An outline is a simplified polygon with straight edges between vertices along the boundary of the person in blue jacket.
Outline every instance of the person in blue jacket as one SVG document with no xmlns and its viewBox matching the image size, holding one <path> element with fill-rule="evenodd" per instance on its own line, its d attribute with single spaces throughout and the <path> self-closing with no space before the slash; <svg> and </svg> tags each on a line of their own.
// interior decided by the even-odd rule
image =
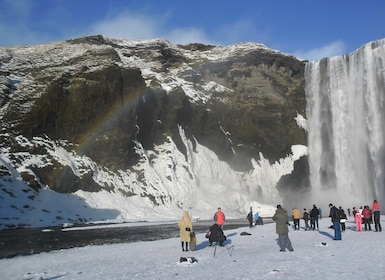
<svg viewBox="0 0 385 280">
<path fill-rule="evenodd" d="M 260 217 L 258 212 L 256 212 L 254 216 L 255 225 L 263 225 L 263 221 L 261 215 Z"/>
<path fill-rule="evenodd" d="M 259 217 L 259 213 L 257 211 L 254 215 L 254 217 L 255 225 L 257 222 Z"/>
</svg>

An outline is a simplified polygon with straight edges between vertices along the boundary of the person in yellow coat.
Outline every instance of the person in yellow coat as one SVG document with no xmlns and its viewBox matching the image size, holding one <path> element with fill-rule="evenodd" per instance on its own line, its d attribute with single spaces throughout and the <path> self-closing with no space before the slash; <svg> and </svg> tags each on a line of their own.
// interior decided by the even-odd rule
<svg viewBox="0 0 385 280">
<path fill-rule="evenodd" d="M 292 209 L 292 216 L 294 224 L 294 230 L 299 231 L 300 229 L 300 224 L 301 214 L 299 209 L 295 207 L 295 208 Z"/>
<path fill-rule="evenodd" d="M 178 225 L 180 229 L 180 239 L 181 241 L 182 251 L 188 251 L 188 245 L 191 239 L 190 234 L 193 230 L 191 219 L 190 215 L 188 211 L 184 211 L 182 218 L 179 221 Z"/>
</svg>

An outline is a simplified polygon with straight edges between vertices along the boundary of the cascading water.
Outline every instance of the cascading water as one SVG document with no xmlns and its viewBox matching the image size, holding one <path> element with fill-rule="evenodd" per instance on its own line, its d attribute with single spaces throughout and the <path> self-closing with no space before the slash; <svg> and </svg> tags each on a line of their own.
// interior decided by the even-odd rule
<svg viewBox="0 0 385 280">
<path fill-rule="evenodd" d="M 313 202 L 325 205 L 330 202 L 346 207 L 370 205 L 375 198 L 385 205 L 385 95 L 385 39 L 366 44 L 354 52 L 343 56 L 327 58 L 317 61 L 307 63 L 305 72 L 307 105 L 310 178 Z"/>
</svg>

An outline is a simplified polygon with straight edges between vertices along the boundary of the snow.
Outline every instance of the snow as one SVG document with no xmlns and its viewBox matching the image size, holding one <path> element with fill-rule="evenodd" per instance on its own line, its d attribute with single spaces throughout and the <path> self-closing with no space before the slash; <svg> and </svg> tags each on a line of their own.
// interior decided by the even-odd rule
<svg viewBox="0 0 385 280">
<path fill-rule="evenodd" d="M 179 131 L 186 148 L 187 157 L 179 151 L 170 137 L 164 144 L 155 146 L 153 150 L 145 150 L 138 142 L 137 151 L 141 158 L 140 162 L 130 170 L 121 170 L 113 172 L 99 165 L 87 157 L 78 155 L 72 151 L 73 144 L 63 141 L 54 141 L 46 137 L 36 137 L 31 141 L 21 136 L 15 138 L 18 144 L 24 147 L 34 147 L 45 150 L 45 154 L 14 153 L 9 155 L 9 147 L 0 149 L 0 169 L 3 165 L 9 176 L 0 176 L 0 214 L 0 229 L 10 229 L 20 227 L 41 227 L 75 223 L 121 222 L 152 221 L 176 221 L 180 209 L 186 209 L 194 213 L 193 219 L 210 219 L 214 210 L 219 206 L 226 210 L 228 218 L 236 219 L 246 214 L 251 206 L 263 216 L 271 216 L 277 203 L 283 203 L 275 185 L 283 175 L 292 173 L 294 162 L 307 153 L 306 146 L 294 145 L 291 154 L 271 164 L 262 154 L 260 160 L 252 160 L 253 168 L 249 173 L 235 171 L 225 162 L 218 159 L 214 152 L 196 142 L 195 146 L 185 135 L 181 127 Z M 95 182 L 105 186 L 113 186 L 113 190 L 102 190 L 98 192 L 88 192 L 80 190 L 71 194 L 61 194 L 51 190 L 49 186 L 36 191 L 26 185 L 21 179 L 19 174 L 25 171 L 31 174 L 30 166 L 44 167 L 54 161 L 57 161 L 71 168 L 74 174 L 81 176 L 91 170 Z M 261 196 L 252 195 L 258 192 Z M 230 141 L 231 135 L 227 135 Z"/>
<path fill-rule="evenodd" d="M 298 126 L 306 131 L 308 130 L 307 127 L 307 121 L 302 115 L 297 113 L 297 115 L 295 119 Z"/>
<path fill-rule="evenodd" d="M 385 239 L 382 232 L 357 232 L 351 217 L 349 217 L 346 230 L 343 234 L 342 241 L 333 241 L 333 230 L 327 227 L 331 226 L 330 218 L 319 219 L 320 231 L 296 231 L 290 230 L 289 235 L 294 251 L 279 252 L 274 222 L 252 228 L 247 227 L 231 230 L 224 229 L 227 239 L 224 247 L 208 247 L 208 242 L 203 233 L 197 235 L 197 247 L 196 251 L 182 252 L 179 238 L 172 238 L 163 240 L 99 246 L 89 246 L 0 260 L 0 279 L 168 279 L 332 279 L 385 279 L 385 265 L 383 261 L 383 249 L 385 245 Z M 180 262 L 180 257 L 195 258 L 197 262 Z M 381 216 L 381 223 L 385 223 L 385 216 Z M 253 235 L 240 235 L 244 231 Z"/>
</svg>

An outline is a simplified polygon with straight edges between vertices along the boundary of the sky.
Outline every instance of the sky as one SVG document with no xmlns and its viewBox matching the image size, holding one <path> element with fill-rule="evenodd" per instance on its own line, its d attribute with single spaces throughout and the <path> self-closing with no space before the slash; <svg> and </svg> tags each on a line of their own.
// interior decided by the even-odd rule
<svg viewBox="0 0 385 280">
<path fill-rule="evenodd" d="M 383 232 L 358 232 L 351 216 L 346 223 L 346 230 L 342 235 L 342 241 L 333 241 L 334 233 L 329 227 L 331 223 L 329 218 L 319 219 L 319 231 L 303 231 L 303 220 L 300 221 L 302 227 L 300 231 L 289 230 L 289 235 L 294 251 L 279 252 L 274 222 L 251 228 L 245 227 L 228 231 L 224 225 L 224 232 L 227 237 L 224 247 L 209 247 L 204 233 L 197 233 L 197 246 L 195 251 L 182 252 L 179 238 L 172 238 L 164 240 L 83 247 L 0 260 L 0 278 L 11 280 L 31 279 L 29 280 L 48 279 L 72 280 L 81 279 L 163 279 L 221 279 L 225 280 L 270 279 L 276 280 L 317 279 L 339 280 L 344 279 L 356 280 L 367 279 L 385 279 L 385 265 L 383 259 L 383 251 L 385 240 Z M 180 257 L 185 257 L 188 262 L 180 262 Z M 240 235 L 243 231 L 252 235 Z M 383 226 L 385 221 L 382 215 L 381 220 Z M 190 262 L 194 257 L 198 262 Z"/>
<path fill-rule="evenodd" d="M 215 0 L 206 1 L 146 0 L 95 0 L 91 1 L 81 0 L 1 0 L 0 5 L 0 47 L 8 46 L 42 44 L 95 34 L 101 34 L 108 37 L 134 39 L 143 39 L 164 38 L 174 43 L 183 44 L 195 42 L 219 45 L 229 45 L 240 42 L 253 42 L 262 43 L 269 47 L 304 59 L 317 60 L 326 57 L 345 54 L 353 51 L 362 45 L 374 40 L 385 38 L 385 2 L 381 0 L 366 2 L 355 0 L 332 0 L 320 1 L 298 0 L 294 1 L 284 0 L 263 1 L 247 0 L 243 1 Z"/>
</svg>

